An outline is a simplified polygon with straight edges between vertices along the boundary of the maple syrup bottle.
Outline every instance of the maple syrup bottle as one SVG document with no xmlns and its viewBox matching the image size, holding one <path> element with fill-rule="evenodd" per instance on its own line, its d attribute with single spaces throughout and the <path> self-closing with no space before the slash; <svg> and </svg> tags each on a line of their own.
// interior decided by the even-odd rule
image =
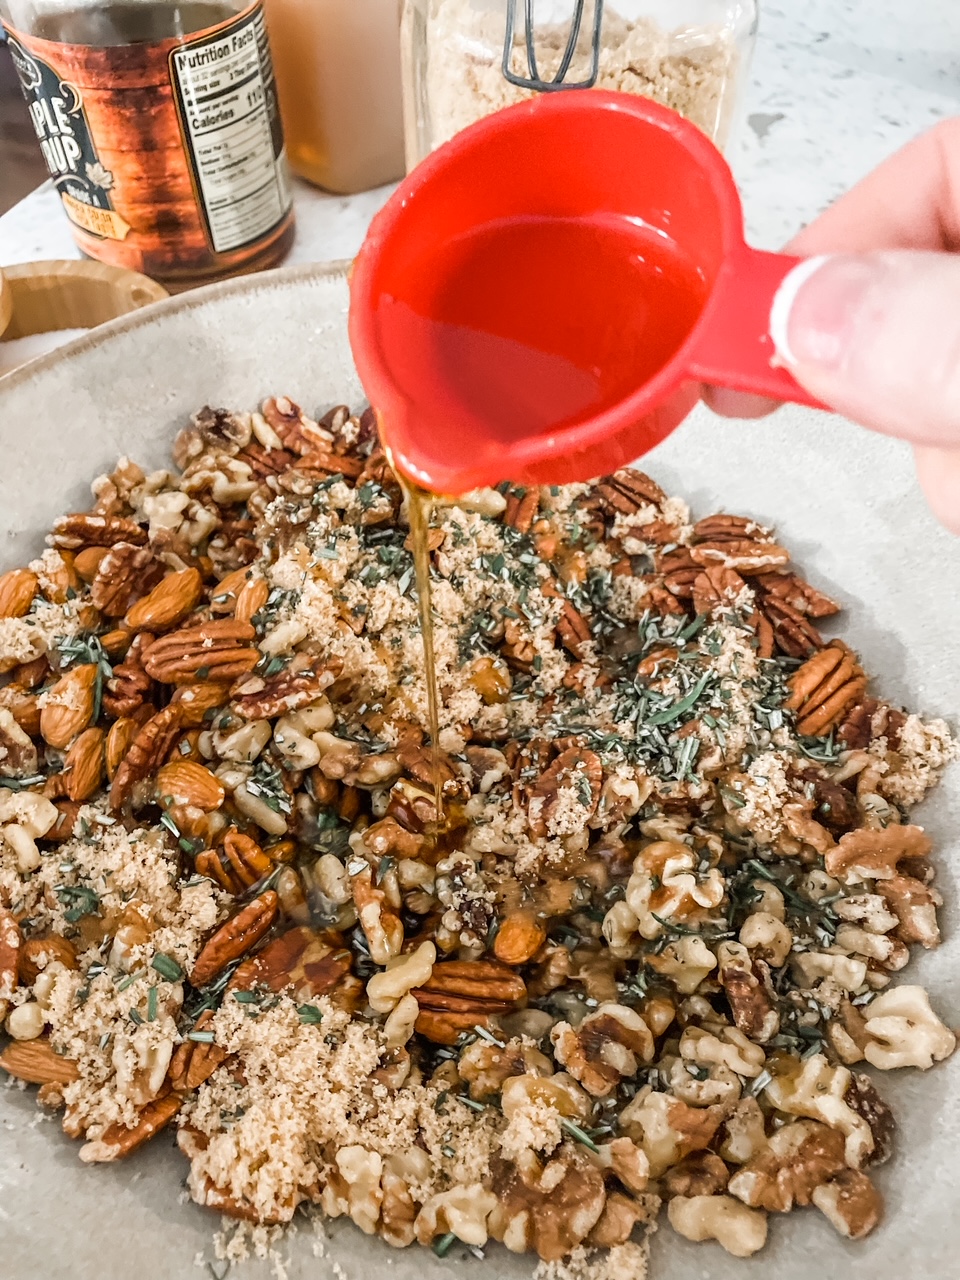
<svg viewBox="0 0 960 1280">
<path fill-rule="evenodd" d="M 282 259 L 293 240 L 292 202 L 271 61 L 260 0 L 200 0 L 180 4 L 141 0 L 102 4 L 84 0 L 0 0 L 0 13 L 42 151 L 81 251 L 92 258 L 145 273 L 173 289 L 272 266 Z"/>
</svg>

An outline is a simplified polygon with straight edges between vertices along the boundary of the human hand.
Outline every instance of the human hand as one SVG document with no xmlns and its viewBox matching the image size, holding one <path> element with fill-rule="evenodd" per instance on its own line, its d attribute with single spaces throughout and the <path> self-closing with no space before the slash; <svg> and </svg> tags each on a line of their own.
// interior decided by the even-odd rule
<svg viewBox="0 0 960 1280">
<path fill-rule="evenodd" d="M 919 478 L 933 511 L 947 527 L 960 534 L 960 253 L 960 119 L 941 124 L 886 161 L 793 240 L 787 251 L 818 260 L 803 264 L 787 277 L 774 308 L 771 330 L 778 352 L 796 379 L 821 401 L 866 427 L 912 442 Z M 704 399 L 718 414 L 756 418 L 773 410 L 775 404 L 719 388 L 707 388 Z"/>
</svg>

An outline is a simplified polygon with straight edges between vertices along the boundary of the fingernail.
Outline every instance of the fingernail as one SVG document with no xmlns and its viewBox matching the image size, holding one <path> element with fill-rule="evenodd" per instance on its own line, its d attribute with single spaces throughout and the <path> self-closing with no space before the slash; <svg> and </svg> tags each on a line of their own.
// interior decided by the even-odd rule
<svg viewBox="0 0 960 1280">
<path fill-rule="evenodd" d="M 875 283 L 880 267 L 875 258 L 843 255 L 822 255 L 804 261 L 792 270 L 783 280 L 773 302 L 770 317 L 770 331 L 778 356 L 787 366 L 808 365 L 831 370 L 840 368 L 852 336 L 861 304 L 867 292 Z"/>
</svg>

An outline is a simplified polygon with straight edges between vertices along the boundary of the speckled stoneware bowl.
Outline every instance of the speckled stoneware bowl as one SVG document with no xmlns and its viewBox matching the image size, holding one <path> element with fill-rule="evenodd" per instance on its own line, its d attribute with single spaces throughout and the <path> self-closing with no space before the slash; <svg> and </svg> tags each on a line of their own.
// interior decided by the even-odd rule
<svg viewBox="0 0 960 1280">
<path fill-rule="evenodd" d="M 0 499 L 4 532 L 1 569 L 21 564 L 37 553 L 55 515 L 87 504 L 90 480 L 124 452 L 151 466 L 164 464 L 175 430 L 205 402 L 245 409 L 268 393 L 287 393 L 312 410 L 362 398 L 346 336 L 347 286 L 344 264 L 284 271 L 212 287 L 138 311 L 0 380 Z M 845 603 L 844 634 L 858 648 L 886 696 L 956 721 L 960 712 L 960 543 L 938 527 L 923 506 L 907 449 L 831 417 L 789 407 L 767 423 L 723 422 L 700 410 L 644 463 L 668 490 L 684 495 L 701 515 L 724 507 L 774 525 L 812 580 Z M 0 1275 L 5 1280 L 162 1280 L 212 1274 L 193 1265 L 199 1254 L 211 1259 L 216 1217 L 186 1201 L 181 1184 L 187 1167 L 167 1134 L 123 1164 L 82 1167 L 73 1143 L 35 1109 L 34 1091 L 0 1090 Z M 772 1221 L 769 1245 L 750 1262 L 731 1259 L 714 1244 L 690 1245 L 663 1228 L 653 1240 L 653 1280 L 733 1280 L 734 1276 L 809 1280 L 827 1273 L 853 1280 L 956 1280 L 960 1266 L 960 1054 L 929 1073 L 892 1072 L 879 1082 L 901 1125 L 895 1156 L 877 1175 L 887 1202 L 887 1222 L 862 1244 L 843 1242 L 815 1209 Z M 482 1263 L 454 1249 L 444 1262 L 418 1247 L 398 1254 L 348 1224 L 333 1224 L 326 1260 L 316 1258 L 312 1233 L 304 1227 L 280 1246 L 289 1280 L 328 1280 L 336 1261 L 352 1280 L 387 1274 L 405 1280 L 426 1276 L 529 1277 L 533 1264 L 493 1245 Z M 919 812 L 936 843 L 945 943 L 904 975 L 926 984 L 947 1023 L 960 1025 L 960 766 Z M 251 1262 L 231 1271 L 231 1277 L 268 1277 L 271 1264 Z"/>
</svg>

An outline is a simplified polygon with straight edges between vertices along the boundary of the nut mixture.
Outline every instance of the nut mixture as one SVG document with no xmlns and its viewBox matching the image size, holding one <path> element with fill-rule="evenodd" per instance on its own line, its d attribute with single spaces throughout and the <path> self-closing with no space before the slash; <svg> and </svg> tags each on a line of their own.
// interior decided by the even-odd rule
<svg viewBox="0 0 960 1280">
<path fill-rule="evenodd" d="M 256 1224 L 283 1224 L 305 1203 L 400 1245 L 483 1248 L 490 1238 L 550 1264 L 608 1249 L 619 1275 L 643 1269 L 643 1237 L 662 1201 L 675 1231 L 746 1257 L 764 1245 L 769 1215 L 812 1204 L 847 1238 L 865 1236 L 883 1212 L 871 1171 L 891 1150 L 894 1116 L 859 1066 L 931 1068 L 956 1046 L 920 986 L 892 982 L 913 948 L 939 944 L 931 841 L 907 816 L 958 752 L 945 724 L 902 712 L 871 693 L 855 652 L 818 629 L 839 607 L 799 575 L 769 530 L 735 514 L 699 519 L 635 469 L 586 485 L 481 491 L 436 512 L 429 540 L 442 717 L 438 757 L 423 736 L 426 709 L 413 563 L 400 490 L 386 463 L 371 417 L 336 407 L 318 422 L 280 398 L 252 414 L 203 409 L 175 441 L 176 470 L 146 474 L 128 460 L 94 483 L 94 509 L 59 518 L 41 558 L 0 582 L 0 1005 L 9 1037 L 0 1064 L 11 1077 L 36 1084 L 87 1162 L 118 1160 L 173 1124 L 195 1201 Z M 444 814 L 435 813 L 434 767 L 441 772 Z"/>
</svg>

